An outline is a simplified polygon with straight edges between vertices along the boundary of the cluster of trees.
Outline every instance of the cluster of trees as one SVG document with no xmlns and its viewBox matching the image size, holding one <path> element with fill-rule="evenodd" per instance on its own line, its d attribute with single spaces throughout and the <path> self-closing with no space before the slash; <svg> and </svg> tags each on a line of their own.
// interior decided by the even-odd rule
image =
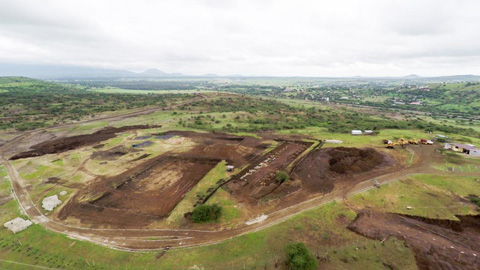
<svg viewBox="0 0 480 270">
<path fill-rule="evenodd" d="M 108 87 L 114 87 L 123 89 L 144 90 L 188 90 L 200 88 L 211 88 L 215 85 L 206 81 L 202 81 L 172 80 L 91 80 L 87 81 L 83 81 L 79 82 L 80 85 L 90 87 L 95 87 L 99 88 Z"/>
<path fill-rule="evenodd" d="M 83 117 L 90 116 L 106 111 L 112 111 L 142 107 L 153 105 L 158 106 L 167 106 L 167 100 L 181 97 L 178 95 L 173 94 L 157 95 L 108 94 L 89 91 L 72 87 L 72 86 L 35 80 L 19 78 L 14 83 L 11 80 L 5 81 L 6 78 L 0 78 L 0 129 L 15 128 L 19 130 L 33 129 L 70 120 L 78 120 Z"/>
<path fill-rule="evenodd" d="M 217 221 L 221 217 L 222 211 L 222 207 L 217 204 L 215 204 L 207 205 L 203 204 L 198 206 L 193 210 L 191 218 L 193 222 L 197 223 L 201 223 Z"/>
<path fill-rule="evenodd" d="M 303 129 L 309 127 L 323 127 L 333 133 L 348 133 L 353 129 L 371 129 L 379 133 L 381 129 L 418 129 L 427 131 L 459 134 L 469 136 L 480 136 L 479 132 L 469 128 L 464 128 L 428 122 L 419 119 L 407 120 L 397 120 L 386 117 L 375 117 L 367 114 L 345 110 L 328 110 L 290 106 L 274 100 L 267 100 L 246 96 L 241 98 L 222 98 L 214 100 L 199 101 L 184 107 L 183 110 L 190 110 L 201 111 L 206 113 L 185 120 L 179 123 L 186 127 L 211 131 L 238 132 L 253 132 L 265 130 Z M 243 112 L 232 120 L 225 120 L 207 115 L 214 112 Z M 219 128 L 220 123 L 224 124 Z"/>
</svg>

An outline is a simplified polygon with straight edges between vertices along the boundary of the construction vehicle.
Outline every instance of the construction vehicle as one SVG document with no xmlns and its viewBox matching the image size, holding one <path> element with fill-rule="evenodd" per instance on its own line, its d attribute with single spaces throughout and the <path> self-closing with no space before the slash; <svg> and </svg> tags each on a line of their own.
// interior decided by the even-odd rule
<svg viewBox="0 0 480 270">
<path fill-rule="evenodd" d="M 410 141 L 402 138 L 395 141 L 396 142 L 389 140 L 385 140 L 387 141 L 386 145 L 387 144 L 386 148 L 393 149 L 395 145 L 400 145 L 403 149 L 405 146 L 406 145 L 411 144 L 411 141 L 413 142 L 414 142 L 414 140 L 410 140 Z M 417 144 L 417 142 L 414 143 Z"/>
<path fill-rule="evenodd" d="M 433 145 L 433 141 L 425 139 L 422 139 L 420 140 L 421 144 L 426 145 Z"/>
<path fill-rule="evenodd" d="M 408 144 L 412 144 L 415 145 L 419 144 L 420 141 L 418 141 L 415 139 L 410 139 L 409 141 L 408 139 Z"/>
<path fill-rule="evenodd" d="M 405 145 L 420 145 L 418 144 L 425 145 L 433 145 L 433 141 L 425 139 L 418 140 L 416 139 L 407 139 L 401 138 L 395 141 L 389 140 L 383 140 L 383 142 L 386 146 L 386 148 L 392 149 L 395 147 L 393 146 L 399 145 L 403 147 L 405 147 Z"/>
</svg>

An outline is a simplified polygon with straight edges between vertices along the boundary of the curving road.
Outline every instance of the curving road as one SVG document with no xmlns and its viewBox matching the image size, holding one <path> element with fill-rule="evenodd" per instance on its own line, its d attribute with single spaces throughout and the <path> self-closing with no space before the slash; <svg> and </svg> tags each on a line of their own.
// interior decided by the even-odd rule
<svg viewBox="0 0 480 270">
<path fill-rule="evenodd" d="M 64 234 L 74 239 L 89 241 L 107 247 L 121 250 L 134 251 L 145 251 L 160 250 L 168 248 L 181 248 L 218 243 L 244 234 L 261 230 L 273 226 L 298 214 L 335 200 L 342 200 L 346 197 L 375 188 L 371 178 L 348 188 L 338 188 L 325 195 L 321 195 L 294 205 L 273 212 L 267 213 L 268 217 L 265 221 L 250 225 L 238 224 L 234 229 L 220 230 L 186 230 L 164 229 L 98 229 L 78 227 L 53 220 L 43 214 L 31 200 L 26 187 L 23 181 L 14 167 L 7 158 L 0 154 L 0 162 L 5 166 L 11 182 L 13 195 L 18 201 L 21 209 L 33 222 L 41 225 L 51 231 Z M 409 168 L 375 177 L 381 185 L 386 184 L 416 173 L 434 172 L 438 174 L 449 174 L 445 172 L 440 172 L 430 168 L 430 163 L 434 157 L 433 147 L 426 146 L 422 147 L 415 146 L 408 149 L 415 155 L 415 160 Z M 39 132 L 45 132 L 46 128 L 25 133 L 9 142 L 0 148 L 2 154 L 7 149 L 15 146 L 30 138 Z M 139 113 L 144 113 L 153 109 L 138 112 L 102 118 L 102 120 L 123 117 L 135 116 Z"/>
</svg>

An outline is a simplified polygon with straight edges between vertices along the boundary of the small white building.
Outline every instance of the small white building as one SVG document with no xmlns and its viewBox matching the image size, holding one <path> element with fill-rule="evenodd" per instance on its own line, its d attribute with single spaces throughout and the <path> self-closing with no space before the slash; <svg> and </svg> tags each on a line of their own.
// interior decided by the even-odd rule
<svg viewBox="0 0 480 270">
<path fill-rule="evenodd" d="M 362 130 L 351 130 L 351 135 L 362 135 Z"/>
<path fill-rule="evenodd" d="M 364 133 L 364 135 L 373 135 L 374 134 L 373 130 L 365 130 Z"/>
<path fill-rule="evenodd" d="M 446 143 L 444 147 L 446 149 L 452 150 L 452 151 L 464 153 L 468 155 L 476 156 L 480 156 L 480 149 L 477 149 L 474 145 L 470 144 L 449 143 Z"/>
</svg>

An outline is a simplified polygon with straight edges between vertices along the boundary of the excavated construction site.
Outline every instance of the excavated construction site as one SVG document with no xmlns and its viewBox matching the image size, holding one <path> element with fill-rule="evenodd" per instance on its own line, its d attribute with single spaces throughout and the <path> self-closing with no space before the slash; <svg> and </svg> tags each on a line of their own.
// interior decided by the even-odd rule
<svg viewBox="0 0 480 270">
<path fill-rule="evenodd" d="M 92 134 L 81 135 L 56 139 L 44 142 L 34 145 L 30 147 L 31 150 L 17 154 L 11 157 L 10 160 L 14 160 L 33 157 L 41 156 L 45 155 L 50 154 L 60 153 L 86 146 L 92 145 L 115 137 L 117 133 L 119 133 L 131 130 L 157 128 L 161 126 L 139 125 L 134 126 L 126 126 L 118 128 L 112 127 L 107 127 L 96 132 Z"/>
<path fill-rule="evenodd" d="M 289 206 L 321 193 L 329 193 L 339 184 L 348 184 L 352 186 L 363 179 L 394 170 L 395 161 L 391 156 L 370 148 L 363 149 L 339 147 L 331 148 L 312 147 L 315 141 L 265 135 L 261 138 L 235 136 L 221 133 L 203 133 L 187 131 L 174 131 L 138 137 L 133 140 L 166 140 L 173 138 L 184 139 L 195 144 L 185 152 L 177 153 L 166 152 L 153 157 L 142 152 L 141 147 L 135 149 L 136 143 L 130 146 L 120 145 L 106 150 L 102 142 L 115 136 L 119 133 L 131 130 L 151 128 L 150 126 L 133 126 L 120 128 L 106 128 L 91 134 L 56 139 L 35 145 L 28 151 L 15 155 L 10 159 L 17 159 L 64 152 L 92 145 L 90 159 L 96 160 L 100 166 L 105 162 L 114 162 L 119 158 L 131 157 L 127 166 L 114 175 L 101 175 L 89 174 L 94 178 L 84 184 L 56 213 L 56 218 L 72 224 L 82 224 L 91 227 L 128 228 L 146 227 L 153 222 L 166 218 L 191 189 L 212 169 L 223 160 L 241 170 L 229 178 L 223 180 L 213 192 L 221 188 L 231 193 L 239 203 L 244 203 L 250 209 L 261 211 Z M 62 180 L 52 174 L 44 183 L 62 184 Z M 287 181 L 282 181 L 276 178 L 279 171 L 285 171 L 291 178 Z M 280 198 L 279 203 L 263 208 L 262 203 Z M 81 167 L 80 171 L 89 172 L 85 168 Z M 277 141 L 272 149 L 272 140 Z"/>
<path fill-rule="evenodd" d="M 145 226 L 155 220 L 166 217 L 182 199 L 188 191 L 193 188 L 221 159 L 168 156 L 162 155 L 145 162 L 119 175 L 107 178 L 101 177 L 75 195 L 59 213 L 58 217 L 63 220 L 72 217 L 79 218 L 82 222 L 96 226 L 105 225 L 123 227 L 132 227 Z"/>
<path fill-rule="evenodd" d="M 337 147 L 335 148 L 329 148 L 319 149 L 311 153 L 297 166 L 293 172 L 294 177 L 301 179 L 304 190 L 313 193 L 326 193 L 331 192 L 336 184 L 343 183 L 349 183 L 353 184 L 367 178 L 375 177 L 377 175 L 393 169 L 396 164 L 392 156 L 377 151 L 371 148 L 360 149 L 356 148 Z"/>
<path fill-rule="evenodd" d="M 429 168 L 429 164 L 438 159 L 434 148 L 414 147 L 410 150 L 415 153 L 416 158 L 412 165 L 406 168 L 405 157 L 394 152 L 378 151 L 371 148 L 313 147 L 314 141 L 295 137 L 277 137 L 271 134 L 262 134 L 262 138 L 242 137 L 219 133 L 202 133 L 186 131 L 173 131 L 134 138 L 135 141 L 176 138 L 180 144 L 187 141 L 193 145 L 184 152 L 167 152 L 154 156 L 128 146 L 122 145 L 106 149 L 102 142 L 122 132 L 150 127 L 143 126 L 106 129 L 92 134 L 56 139 L 35 145 L 28 151 L 14 155 L 12 160 L 64 152 L 92 145 L 90 158 L 98 162 L 114 162 L 118 159 L 128 157 L 131 165 L 116 175 L 91 175 L 94 179 L 85 183 L 50 217 L 75 225 L 81 223 L 88 227 L 118 229 L 135 228 L 149 228 L 149 224 L 167 217 L 188 192 L 213 168 L 223 160 L 241 170 L 227 179 L 223 179 L 216 189 L 222 188 L 230 193 L 252 215 L 266 213 L 267 222 L 278 214 L 280 209 L 290 206 L 297 206 L 309 199 L 324 194 L 342 196 L 359 183 L 386 174 L 393 177 Z M 348 228 L 363 236 L 382 241 L 392 237 L 404 240 L 413 250 L 419 269 L 478 269 L 477 255 L 480 248 L 480 216 L 457 216 L 458 221 L 431 219 L 362 209 Z M 188 232 L 193 244 L 211 240 L 209 234 L 193 230 Z M 241 225 L 237 229 L 220 231 L 218 237 L 231 237 L 248 229 Z M 154 243 L 130 239 L 126 241 L 134 247 L 156 248 Z M 61 185 L 65 180 L 51 174 L 43 183 Z M 277 171 L 285 171 L 290 177 L 290 181 L 279 181 L 276 176 Z M 125 237 L 149 232 L 120 230 Z M 154 233 L 176 235 L 177 230 L 167 230 Z M 115 231 L 98 232 L 104 234 L 114 237 Z M 174 239 L 169 244 L 178 244 Z M 272 140 L 276 141 L 273 148 Z"/>
<path fill-rule="evenodd" d="M 234 195 L 241 198 L 246 198 L 255 201 L 270 196 L 279 195 L 297 190 L 302 186 L 289 183 L 283 183 L 275 178 L 278 171 L 286 171 L 288 166 L 294 165 L 293 162 L 313 144 L 312 142 L 297 141 L 279 140 L 279 143 L 275 149 L 267 154 L 251 162 L 249 166 L 241 173 L 236 176 L 228 183 L 227 188 Z"/>
<path fill-rule="evenodd" d="M 145 159 L 149 155 L 142 155 L 131 162 L 141 160 L 141 163 L 117 175 L 109 177 L 99 176 L 76 193 L 58 213 L 58 218 L 67 222 L 76 220 L 94 227 L 102 227 L 135 228 L 146 226 L 154 221 L 165 218 L 194 186 L 212 169 L 223 160 L 234 166 L 241 166 L 261 157 L 263 153 L 270 145 L 262 140 L 249 137 L 241 137 L 217 133 L 201 133 L 182 131 L 172 131 L 162 134 L 163 138 L 179 137 L 186 138 L 195 142 L 195 146 L 186 152 L 178 154 L 165 153 L 149 159 Z M 92 153 L 91 157 L 100 160 L 113 160 L 118 156 L 122 156 L 133 150 L 118 146 L 108 150 L 101 150 L 101 146 L 95 146 L 98 150 Z"/>
<path fill-rule="evenodd" d="M 455 270 L 478 270 L 479 266 L 477 256 L 480 249 L 480 216 L 457 216 L 459 221 L 435 219 L 413 216 L 402 215 L 393 213 L 384 213 L 368 210 L 364 210 L 357 214 L 357 218 L 347 227 L 351 230 L 366 237 L 382 241 L 392 237 L 404 240 L 413 250 L 417 264 L 420 270 L 442 269 Z"/>
</svg>

